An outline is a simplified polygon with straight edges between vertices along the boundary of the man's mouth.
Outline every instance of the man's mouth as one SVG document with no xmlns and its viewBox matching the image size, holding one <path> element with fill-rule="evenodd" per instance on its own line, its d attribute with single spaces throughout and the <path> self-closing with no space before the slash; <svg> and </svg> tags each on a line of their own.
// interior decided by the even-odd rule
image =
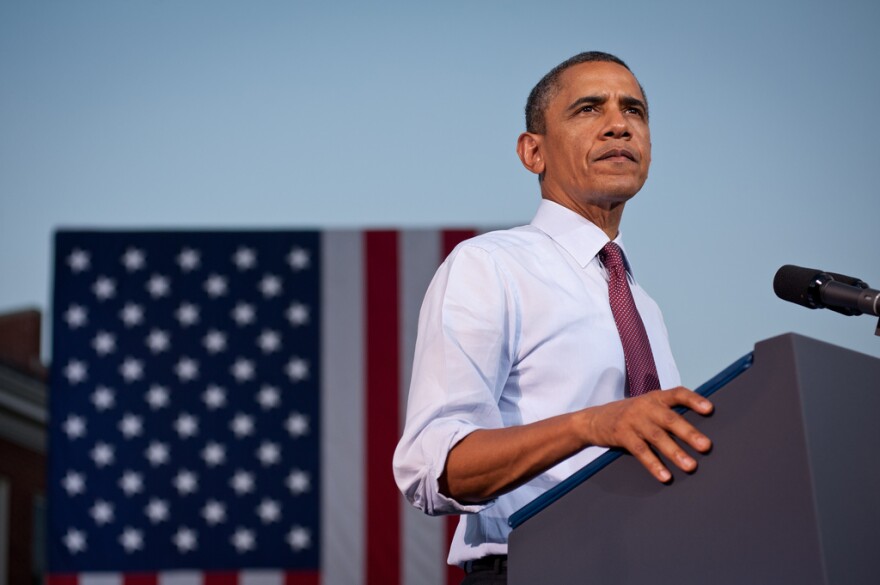
<svg viewBox="0 0 880 585">
<path fill-rule="evenodd" d="M 605 160 L 613 162 L 625 162 L 629 161 L 633 162 L 637 162 L 635 155 L 630 150 L 619 148 L 613 148 L 603 153 L 594 160 L 599 161 Z"/>
</svg>

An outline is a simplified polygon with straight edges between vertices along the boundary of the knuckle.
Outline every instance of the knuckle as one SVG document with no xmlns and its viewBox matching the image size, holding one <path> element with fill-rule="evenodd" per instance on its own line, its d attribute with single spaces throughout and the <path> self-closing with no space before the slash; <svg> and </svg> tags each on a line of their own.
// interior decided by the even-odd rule
<svg viewBox="0 0 880 585">
<path fill-rule="evenodd" d="M 665 431 L 660 428 L 656 427 L 651 429 L 647 434 L 646 432 L 646 438 L 652 443 L 656 444 L 664 440 L 667 435 Z"/>
<path fill-rule="evenodd" d="M 628 449 L 632 454 L 638 458 L 642 458 L 646 456 L 650 451 L 650 450 L 644 442 L 635 442 L 628 447 Z"/>
<path fill-rule="evenodd" d="M 660 422 L 667 428 L 672 426 L 678 421 L 679 417 L 674 411 L 667 409 L 661 414 L 660 418 Z"/>
</svg>

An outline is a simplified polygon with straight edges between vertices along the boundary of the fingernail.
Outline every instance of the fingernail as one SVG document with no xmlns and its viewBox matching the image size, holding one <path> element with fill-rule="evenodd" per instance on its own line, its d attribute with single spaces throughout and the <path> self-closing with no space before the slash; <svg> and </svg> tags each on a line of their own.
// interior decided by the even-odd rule
<svg viewBox="0 0 880 585">
<path fill-rule="evenodd" d="M 667 470 L 666 471 L 665 469 L 660 472 L 659 476 L 660 480 L 664 482 L 668 481 L 671 477 L 671 473 Z"/>
</svg>

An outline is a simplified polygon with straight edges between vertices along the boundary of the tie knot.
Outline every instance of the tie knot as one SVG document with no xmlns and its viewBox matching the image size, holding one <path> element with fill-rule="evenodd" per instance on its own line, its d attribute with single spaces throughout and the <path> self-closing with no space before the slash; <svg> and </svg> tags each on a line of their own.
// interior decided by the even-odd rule
<svg viewBox="0 0 880 585">
<path fill-rule="evenodd" d="M 607 269 L 610 271 L 624 266 L 623 255 L 619 246 L 613 242 L 609 242 L 600 250 L 599 255 L 600 259 Z"/>
</svg>

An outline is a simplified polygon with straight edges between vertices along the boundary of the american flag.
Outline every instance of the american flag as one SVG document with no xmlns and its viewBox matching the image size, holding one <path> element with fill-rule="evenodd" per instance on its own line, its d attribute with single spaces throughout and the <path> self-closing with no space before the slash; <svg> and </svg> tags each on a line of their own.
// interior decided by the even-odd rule
<svg viewBox="0 0 880 585">
<path fill-rule="evenodd" d="M 56 234 L 49 476 L 49 584 L 347 584 L 438 585 L 458 582 L 461 574 L 443 564 L 454 521 L 424 517 L 405 503 L 394 486 L 390 462 L 403 419 L 417 317 L 422 296 L 437 265 L 458 242 L 475 233 L 469 230 L 423 231 L 165 231 L 161 232 L 63 231 Z"/>
</svg>

